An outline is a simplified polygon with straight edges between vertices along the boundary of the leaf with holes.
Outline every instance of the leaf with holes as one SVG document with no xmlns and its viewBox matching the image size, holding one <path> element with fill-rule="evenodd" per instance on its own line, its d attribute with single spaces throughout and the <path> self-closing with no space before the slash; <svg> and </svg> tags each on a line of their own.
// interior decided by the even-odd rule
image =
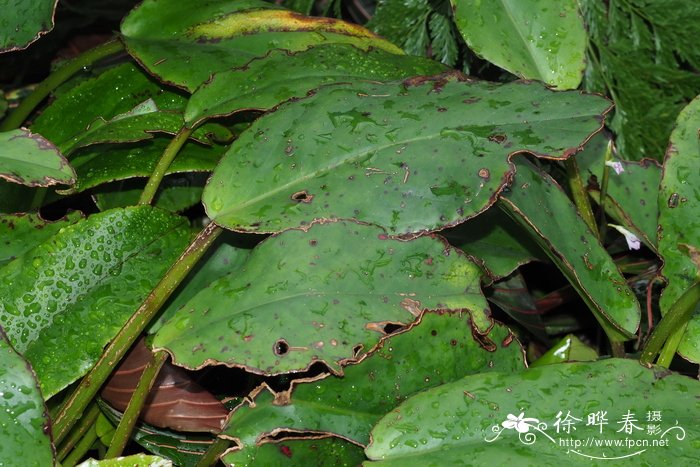
<svg viewBox="0 0 700 467">
<path fill-rule="evenodd" d="M 487 373 L 475 375 L 417 394 L 386 415 L 372 430 L 372 442 L 364 452 L 372 461 L 364 465 L 416 466 L 432 464 L 455 465 L 467 458 L 472 465 L 591 465 L 590 458 L 605 459 L 617 465 L 661 465 L 671 458 L 680 465 L 693 465 L 697 459 L 697 440 L 700 435 L 696 415 L 700 409 L 700 383 L 694 379 L 672 373 L 662 368 L 647 369 L 634 360 L 610 359 L 591 363 L 567 363 L 548 365 L 511 374 Z M 644 421 L 650 412 L 659 412 L 662 420 L 652 423 L 660 431 L 648 432 Z M 588 414 L 603 414 L 602 424 L 590 423 Z M 665 446 L 663 449 L 647 449 L 645 445 Z M 612 447 L 604 443 L 613 440 Z"/>
<path fill-rule="evenodd" d="M 250 451 L 254 447 L 277 438 L 277 433 L 284 432 L 304 438 L 332 434 L 362 445 L 367 445 L 371 428 L 382 416 L 411 395 L 423 390 L 460 379 L 465 375 L 494 371 L 508 372 L 519 371 L 525 368 L 522 348 L 505 326 L 496 323 L 485 334 L 474 328 L 470 312 L 425 312 L 418 323 L 407 332 L 388 337 L 379 349 L 357 364 L 346 367 L 342 379 L 334 376 L 310 382 L 293 383 L 289 390 L 277 393 L 274 398 L 270 392 L 263 389 L 251 404 L 243 404 L 233 411 L 221 436 L 236 440 L 243 451 Z"/>
<path fill-rule="evenodd" d="M 248 109 L 267 110 L 292 97 L 305 97 L 309 91 L 320 86 L 335 83 L 344 83 L 360 80 L 389 81 L 420 75 L 431 75 L 446 71 L 445 67 L 436 62 L 419 57 L 393 54 L 377 49 L 365 51 L 348 44 L 330 44 L 312 47 L 307 50 L 294 53 L 282 50 L 273 50 L 263 57 L 252 60 L 243 67 L 217 73 L 196 91 L 189 100 L 185 114 L 186 121 L 193 125 L 213 116 L 221 116 Z"/>
<path fill-rule="evenodd" d="M 216 72 L 242 66 L 255 57 L 259 57 L 276 48 L 294 51 L 304 50 L 314 45 L 333 43 L 349 43 L 366 50 L 371 47 L 382 49 L 394 53 L 403 53 L 399 48 L 362 27 L 331 18 L 316 18 L 281 9 L 270 3 L 256 0 L 211 0 L 207 2 L 183 2 L 179 0 L 146 0 L 131 11 L 121 24 L 121 31 L 128 51 L 153 74 L 163 80 L 192 92 Z"/>
<path fill-rule="evenodd" d="M 547 0 L 505 0 L 483 3 L 479 0 L 451 0 L 458 29 L 471 49 L 481 57 L 523 78 L 540 80 L 559 89 L 576 89 L 581 82 L 585 65 L 585 55 L 587 36 L 576 0 L 561 0 L 554 2 Z"/>
<path fill-rule="evenodd" d="M 517 172 L 511 191 L 501 198 L 500 205 L 517 222 L 528 230 L 577 291 L 608 335 L 619 341 L 628 339 L 635 333 L 639 325 L 641 312 L 639 303 L 612 259 L 579 215 L 571 201 L 553 178 L 526 161 L 522 160 L 516 162 Z"/>
<path fill-rule="evenodd" d="M 0 54 L 23 49 L 53 29 L 54 25 L 53 18 L 58 0 L 7 0 L 2 2 L 2 23 L 0 27 Z"/>
<path fill-rule="evenodd" d="M 335 374 L 343 374 L 342 366 L 358 360 L 372 350 L 387 333 L 412 324 L 424 309 L 471 309 L 475 315 L 475 326 L 483 332 L 489 328 L 488 308 L 479 288 L 479 269 L 439 238 L 422 237 L 408 242 L 390 239 L 381 228 L 346 222 L 313 225 L 308 231 L 290 230 L 269 238 L 255 248 L 240 271 L 216 281 L 196 295 L 157 332 L 153 342 L 154 348 L 167 348 L 176 364 L 192 369 L 212 364 L 240 367 L 259 374 L 278 374 L 304 371 L 315 362 L 324 362 Z"/>
<path fill-rule="evenodd" d="M 189 243 L 190 235 L 186 219 L 146 206 L 102 212 L 63 228 L 47 240 L 21 255 L 0 269 L 0 320 L 14 346 L 31 362 L 39 377 L 44 397 L 50 397 L 86 373 L 101 355 L 103 347 L 111 340 Z"/>
<path fill-rule="evenodd" d="M 32 187 L 46 187 L 58 184 L 70 185 L 74 183 L 76 175 L 74 170 L 65 158 L 52 143 L 40 135 L 25 129 L 20 129 L 0 133 L 0 178 L 16 183 Z"/>
<path fill-rule="evenodd" d="M 48 411 L 44 403 L 34 372 L 25 359 L 14 350 L 0 327 L 0 396 L 0 455 L 3 465 L 54 465 L 54 455 L 50 433 Z"/>
<path fill-rule="evenodd" d="M 528 151 L 547 158 L 566 158 L 600 128 L 602 117 L 609 108 L 609 102 L 601 97 L 574 92 L 554 92 L 537 83 L 516 82 L 503 85 L 465 80 L 460 74 L 408 80 L 404 83 L 371 84 L 322 88 L 311 97 L 282 105 L 275 111 L 260 118 L 234 142 L 217 167 L 204 192 L 203 199 L 208 215 L 220 225 L 234 230 L 258 232 L 272 232 L 307 224 L 314 219 L 355 219 L 383 226 L 396 235 L 433 231 L 462 222 L 489 208 L 512 175 L 511 154 Z"/>
<path fill-rule="evenodd" d="M 661 273 L 668 279 L 668 283 L 661 296 L 660 303 L 661 311 L 664 315 L 681 295 L 700 280 L 700 194 L 697 189 L 700 184 L 700 172 L 698 168 L 700 160 L 700 145 L 698 140 L 700 129 L 700 97 L 696 97 L 679 115 L 676 126 L 671 135 L 670 143 L 665 156 L 658 201 L 659 211 L 659 252 L 665 262 Z M 700 304 L 698 304 L 692 317 L 687 326 L 678 350 L 681 355 L 694 362 L 700 362 Z"/>
</svg>

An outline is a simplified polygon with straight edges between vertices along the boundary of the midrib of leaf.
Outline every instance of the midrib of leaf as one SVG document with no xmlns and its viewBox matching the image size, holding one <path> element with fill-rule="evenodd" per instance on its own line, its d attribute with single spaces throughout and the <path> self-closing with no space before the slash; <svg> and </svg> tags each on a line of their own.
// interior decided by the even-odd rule
<svg viewBox="0 0 700 467">
<path fill-rule="evenodd" d="M 546 82 L 546 79 L 549 74 L 547 70 L 542 69 L 539 62 L 536 58 L 535 50 L 530 42 L 523 36 L 523 32 L 520 28 L 521 23 L 515 19 L 511 8 L 509 5 L 509 0 L 500 0 L 501 3 L 509 19 L 522 42 L 525 46 L 533 60 L 536 68 L 541 77 L 542 81 Z"/>
</svg>

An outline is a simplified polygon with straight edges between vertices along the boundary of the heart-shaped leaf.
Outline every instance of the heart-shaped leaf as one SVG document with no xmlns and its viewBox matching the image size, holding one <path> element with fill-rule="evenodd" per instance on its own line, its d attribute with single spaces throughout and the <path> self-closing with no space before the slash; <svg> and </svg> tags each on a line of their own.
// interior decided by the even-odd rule
<svg viewBox="0 0 700 467">
<path fill-rule="evenodd" d="M 587 36 L 576 0 L 504 0 L 483 2 L 479 0 L 451 0 L 458 29 L 471 49 L 481 57 L 523 78 L 540 80 L 559 89 L 575 89 L 580 84 L 585 66 L 585 55 Z"/>
<path fill-rule="evenodd" d="M 76 175 L 74 170 L 58 149 L 49 141 L 40 135 L 25 129 L 19 129 L 0 133 L 0 178 L 16 183 L 32 187 L 46 187 L 58 184 L 64 184 L 69 185 L 74 183 Z"/>
<path fill-rule="evenodd" d="M 311 90 L 326 84 L 349 82 L 358 80 L 391 81 L 418 75 L 431 75 L 446 71 L 446 67 L 421 57 L 393 54 L 377 49 L 365 51 L 348 44 L 331 44 L 312 47 L 307 50 L 294 53 L 283 50 L 273 50 L 263 57 L 252 60 L 242 67 L 216 73 L 191 96 L 186 109 L 185 120 L 192 126 L 208 117 L 228 115 L 244 109 L 267 110 L 292 97 L 304 97 Z"/>
<path fill-rule="evenodd" d="M 698 167 L 700 159 L 700 96 L 689 104 L 679 115 L 676 126 L 672 133 L 664 162 L 658 201 L 659 211 L 659 251 L 664 261 L 662 272 L 669 282 L 661 295 L 660 304 L 662 314 L 666 313 L 681 295 L 700 280 L 700 194 L 697 187 L 700 186 L 700 171 Z M 700 303 L 687 326 L 678 350 L 681 355 L 694 362 L 700 362 Z"/>
<path fill-rule="evenodd" d="M 42 391 L 47 399 L 87 372 L 101 354 L 104 347 L 138 307 L 168 268 L 189 243 L 190 237 L 186 219 L 146 206 L 141 206 L 100 213 L 63 228 L 49 239 L 21 255 L 0 269 L 0 320 L 14 346 L 31 362 L 40 379 Z"/>
<path fill-rule="evenodd" d="M 425 312 L 418 323 L 406 332 L 389 337 L 383 342 L 381 347 L 358 364 L 346 367 L 342 378 L 331 376 L 321 380 L 294 384 L 290 390 L 277 393 L 275 398 L 270 392 L 263 390 L 250 405 L 244 404 L 235 409 L 221 435 L 235 440 L 244 451 L 277 438 L 276 433 L 283 432 L 303 436 L 336 435 L 362 445 L 367 445 L 371 428 L 382 416 L 408 397 L 422 390 L 460 379 L 465 375 L 491 371 L 512 372 L 524 369 L 523 350 L 505 326 L 496 323 L 488 332 L 483 334 L 472 325 L 470 312 Z"/>
<path fill-rule="evenodd" d="M 212 0 L 205 2 L 183 2 L 179 0 L 146 0 L 130 12 L 120 27 L 128 51 L 153 74 L 164 81 L 184 88 L 192 92 L 216 72 L 242 66 L 255 57 L 259 57 L 276 48 L 294 51 L 303 50 L 315 45 L 333 43 L 349 43 L 365 49 L 375 47 L 394 53 L 403 53 L 399 48 L 362 27 L 331 18 L 315 18 L 280 9 L 271 3 L 254 0 Z"/>
<path fill-rule="evenodd" d="M 591 363 L 570 363 L 547 365 L 512 374 L 490 373 L 475 375 L 417 394 L 386 415 L 372 430 L 372 442 L 365 452 L 378 465 L 414 466 L 432 464 L 453 465 L 468 458 L 471 465 L 590 465 L 592 459 L 623 465 L 661 465 L 671 459 L 681 465 L 693 465 L 697 459 L 697 440 L 700 435 L 696 415 L 700 409 L 700 383 L 690 378 L 674 374 L 664 369 L 647 369 L 634 360 L 610 359 Z"/>
<path fill-rule="evenodd" d="M 154 348 L 165 348 L 170 352 L 175 363 L 192 369 L 215 363 L 244 368 L 254 373 L 273 374 L 304 371 L 315 362 L 324 362 L 335 374 L 343 374 L 342 365 L 362 359 L 390 330 L 413 324 L 423 309 L 468 309 L 474 312 L 475 326 L 483 332 L 489 328 L 488 309 L 480 290 L 478 268 L 438 238 L 423 237 L 407 242 L 391 239 L 380 228 L 352 223 L 338 222 L 312 226 L 308 231 L 290 230 L 269 238 L 256 247 L 241 270 L 216 281 L 193 298 L 157 332 L 153 342 Z"/>
<path fill-rule="evenodd" d="M 10 465 L 54 465 L 54 454 L 49 431 L 50 424 L 47 411 L 35 376 L 30 365 L 14 350 L 0 327 L 0 458 L 3 464 Z"/>
<path fill-rule="evenodd" d="M 571 201 L 551 176 L 535 168 L 527 161 L 517 160 L 517 172 L 511 191 L 501 198 L 501 204 L 516 222 L 530 230 L 543 249 L 576 289 L 610 337 L 621 340 L 631 337 L 638 329 L 641 313 L 639 303 L 612 259 L 579 215 Z"/>
<path fill-rule="evenodd" d="M 502 85 L 464 80 L 458 74 L 409 80 L 404 83 L 372 84 L 321 88 L 312 97 L 281 105 L 278 110 L 260 118 L 233 143 L 215 170 L 202 196 L 208 215 L 222 226 L 239 231 L 272 232 L 307 224 L 314 219 L 355 219 L 383 226 L 392 234 L 405 234 L 436 230 L 459 223 L 482 212 L 492 204 L 514 171 L 509 159 L 513 153 L 528 151 L 544 157 L 566 158 L 598 130 L 610 103 L 601 97 L 573 92 L 554 92 L 537 83 L 516 82 Z"/>
</svg>

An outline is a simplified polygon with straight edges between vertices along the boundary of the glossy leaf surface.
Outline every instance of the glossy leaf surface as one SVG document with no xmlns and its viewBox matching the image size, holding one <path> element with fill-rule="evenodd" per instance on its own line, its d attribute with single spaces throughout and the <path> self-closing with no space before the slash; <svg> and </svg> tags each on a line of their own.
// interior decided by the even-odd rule
<svg viewBox="0 0 700 467">
<path fill-rule="evenodd" d="M 313 465 L 334 466 L 358 466 L 366 459 L 362 448 L 342 439 L 335 437 L 330 438 L 303 440 L 288 440 L 278 443 L 269 443 L 241 451 L 232 451 L 225 453 L 220 460 L 227 466 L 257 465 L 264 466 L 268 465 L 283 466 Z"/>
<path fill-rule="evenodd" d="M 58 0 L 7 0 L 2 3 L 3 16 L 0 28 L 0 53 L 10 52 L 23 49 L 51 30 L 54 25 L 53 17 Z"/>
<path fill-rule="evenodd" d="M 313 226 L 308 231 L 290 230 L 269 238 L 256 247 L 241 270 L 218 280 L 199 293 L 159 330 L 153 341 L 154 348 L 166 348 L 173 356 L 173 363 L 190 368 L 198 368 L 208 364 L 223 364 L 233 367 L 242 367 L 254 373 L 273 374 L 303 371 L 316 361 L 323 361 L 335 374 L 342 374 L 342 366 L 359 359 L 376 346 L 385 333 L 385 325 L 407 326 L 414 322 L 423 309 L 471 309 L 475 314 L 476 327 L 488 330 L 487 307 L 479 288 L 478 268 L 438 238 L 423 237 L 407 242 L 389 239 L 381 228 L 351 223 L 339 222 Z"/>
<path fill-rule="evenodd" d="M 576 0 L 502 0 L 496 1 L 466 0 L 451 0 L 458 29 L 471 49 L 479 56 L 523 78 L 540 80 L 559 89 L 576 89 L 580 83 L 585 65 L 586 33 Z"/>
<path fill-rule="evenodd" d="M 78 192 L 109 182 L 136 177 L 146 177 L 150 175 L 171 139 L 169 136 L 156 136 L 152 140 L 134 144 L 112 144 L 98 145 L 83 149 L 74 154 L 71 161 L 78 175 L 78 180 L 73 189 Z M 218 145 L 206 146 L 190 140 L 183 147 L 165 173 L 172 174 L 188 172 L 207 172 L 213 170 L 226 148 Z"/>
<path fill-rule="evenodd" d="M 436 462 L 441 465 L 452 465 L 467 458 L 472 465 L 590 465 L 592 456 L 620 465 L 660 465 L 672 457 L 676 463 L 692 465 L 697 457 L 698 427 L 695 414 L 700 410 L 700 382 L 659 368 L 647 369 L 634 360 L 609 359 L 597 362 L 548 365 L 513 374 L 489 373 L 476 375 L 417 394 L 386 415 L 372 430 L 372 442 L 365 452 L 368 457 L 379 461 L 376 465 L 415 466 Z M 619 440 L 623 443 L 626 438 L 639 445 L 610 447 L 601 444 L 607 440 Z M 589 424 L 588 415 L 605 411 L 603 425 Z M 666 440 L 663 449 L 640 447 L 644 439 L 651 446 L 653 441 Z M 647 415 L 655 411 L 660 414 L 660 421 L 650 423 Z M 646 428 L 650 424 L 657 426 L 650 435 Z M 625 416 L 634 427 L 624 423 Z"/>
<path fill-rule="evenodd" d="M 32 187 L 45 187 L 60 184 L 69 185 L 75 182 L 76 175 L 74 170 L 58 149 L 50 142 L 40 135 L 25 129 L 20 129 L 0 133 L 0 178 L 16 183 Z"/>
<path fill-rule="evenodd" d="M 84 374 L 102 353 L 102 349 L 137 308 L 190 240 L 186 220 L 157 209 L 143 206 L 100 213 L 62 229 L 46 241 L 18 257 L 0 270 L 0 320 L 13 344 L 32 363 L 41 383 L 42 392 L 47 399 Z"/>
<path fill-rule="evenodd" d="M 185 120 L 192 124 L 213 116 L 229 115 L 235 112 L 247 109 L 267 110 L 292 97 L 305 97 L 310 90 L 327 84 L 352 82 L 358 80 L 391 81 L 418 75 L 431 75 L 446 71 L 446 67 L 432 61 L 419 57 L 393 54 L 377 49 L 365 51 L 348 44 L 332 44 L 312 47 L 307 50 L 293 53 L 283 50 L 273 50 L 263 57 L 252 60 L 242 67 L 216 73 L 192 95 L 185 112 Z"/>
<path fill-rule="evenodd" d="M 172 462 L 157 456 L 141 454 L 136 454 L 129 456 L 98 460 L 90 459 L 81 463 L 78 467 L 172 467 Z"/>
<path fill-rule="evenodd" d="M 509 158 L 512 153 L 527 151 L 546 157 L 565 158 L 599 128 L 601 117 L 608 109 L 609 103 L 600 97 L 573 92 L 554 92 L 537 83 L 511 83 L 503 85 L 460 80 L 459 76 L 450 75 L 435 78 L 410 80 L 405 84 L 359 84 L 349 87 L 326 87 L 307 99 L 281 105 L 278 110 L 260 118 L 234 142 L 217 167 L 204 192 L 203 199 L 209 216 L 222 226 L 241 231 L 272 232 L 306 224 L 315 219 L 355 219 L 384 226 L 393 235 L 435 230 L 461 222 L 479 213 L 492 204 L 514 170 Z"/>
<path fill-rule="evenodd" d="M 659 251 L 664 261 L 662 273 L 669 281 L 662 294 L 660 302 L 661 312 L 665 313 L 684 292 L 700 280 L 700 194 L 698 190 L 700 183 L 700 144 L 699 140 L 700 122 L 700 98 L 696 98 L 680 114 L 666 153 L 658 199 L 659 213 Z M 681 355 L 694 362 L 700 362 L 700 305 L 696 305 L 696 310 L 688 325 L 678 350 Z"/>
<path fill-rule="evenodd" d="M 579 339 L 575 334 L 569 334 L 552 346 L 549 350 L 534 362 L 530 364 L 530 368 L 538 366 L 577 361 L 596 361 L 599 357 L 598 353 Z"/>
<path fill-rule="evenodd" d="M 335 43 L 349 43 L 365 49 L 372 47 L 383 49 L 393 53 L 403 53 L 399 48 L 361 27 L 330 18 L 315 18 L 280 9 L 269 3 L 253 0 L 214 0 L 192 3 L 175 0 L 147 0 L 134 9 L 122 22 L 121 29 L 128 51 L 152 73 L 166 82 L 182 87 L 192 92 L 214 73 L 243 65 L 275 48 L 296 51 L 320 44 Z"/>
<path fill-rule="evenodd" d="M 4 332 L 0 328 L 0 396 L 0 456 L 3 465 L 10 466 L 41 465 L 53 465 L 53 449 L 49 431 L 50 424 L 47 411 L 35 376 L 29 363 L 13 349 Z"/>
<path fill-rule="evenodd" d="M 504 325 L 496 324 L 486 333 L 475 330 L 468 312 L 435 313 L 426 311 L 419 323 L 407 332 L 391 336 L 384 341 L 382 347 L 358 364 L 346 367 L 343 378 L 331 376 L 319 381 L 292 385 L 291 396 L 286 392 L 278 394 L 276 400 L 267 390 L 254 399 L 254 405 L 242 405 L 231 415 L 222 436 L 238 440 L 245 452 L 260 443 L 273 438 L 277 432 L 290 432 L 300 436 L 317 436 L 321 434 L 333 434 L 363 445 L 367 445 L 371 428 L 382 416 L 408 397 L 420 391 L 459 379 L 468 374 L 495 371 L 507 373 L 524 369 L 522 348 Z"/>
<path fill-rule="evenodd" d="M 506 211 L 519 223 L 529 229 L 553 261 L 579 293 L 601 324 L 608 327 L 610 332 L 616 333 L 620 339 L 634 335 L 640 322 L 640 308 L 639 303 L 612 259 L 578 214 L 574 206 L 558 184 L 547 174 L 538 170 L 526 161 L 516 161 L 517 173 L 510 192 L 500 200 L 506 207 Z"/>
<path fill-rule="evenodd" d="M 14 215 L 0 215 L 0 238 L 4 239 L 0 244 L 0 266 L 2 266 L 53 236 L 62 228 L 77 222 L 83 216 L 78 212 L 71 212 L 61 219 L 52 222 L 42 219 L 38 214 L 26 213 Z"/>
</svg>

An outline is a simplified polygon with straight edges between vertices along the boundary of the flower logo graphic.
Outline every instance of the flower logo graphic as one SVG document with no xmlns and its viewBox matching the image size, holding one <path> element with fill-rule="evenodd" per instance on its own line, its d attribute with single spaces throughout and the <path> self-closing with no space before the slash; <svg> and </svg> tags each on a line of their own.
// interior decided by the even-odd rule
<svg viewBox="0 0 700 467">
<path fill-rule="evenodd" d="M 533 418 L 524 418 L 524 411 L 517 416 L 517 417 L 512 414 L 508 414 L 506 420 L 501 423 L 502 427 L 506 429 L 514 429 L 520 433 L 528 433 L 531 426 L 536 426 L 530 424 L 538 424 L 540 420 Z"/>
</svg>

